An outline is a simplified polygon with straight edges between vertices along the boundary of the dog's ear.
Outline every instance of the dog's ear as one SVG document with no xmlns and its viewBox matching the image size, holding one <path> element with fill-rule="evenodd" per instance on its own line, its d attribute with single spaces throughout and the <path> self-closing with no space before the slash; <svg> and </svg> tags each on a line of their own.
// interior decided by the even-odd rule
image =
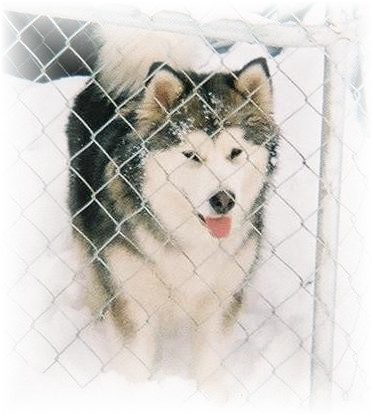
<svg viewBox="0 0 373 416">
<path fill-rule="evenodd" d="M 157 62 L 152 65 L 146 79 L 144 96 L 138 112 L 138 116 L 142 120 L 157 122 L 166 115 L 172 109 L 183 92 L 185 87 L 183 81 L 175 70 L 174 70 L 167 64 Z"/>
<path fill-rule="evenodd" d="M 271 78 L 266 59 L 262 57 L 254 60 L 245 65 L 242 69 L 234 73 L 234 87 L 243 95 L 250 98 L 251 103 L 252 102 L 258 113 L 263 112 L 263 115 L 270 115 L 273 111 L 273 99 Z"/>
</svg>

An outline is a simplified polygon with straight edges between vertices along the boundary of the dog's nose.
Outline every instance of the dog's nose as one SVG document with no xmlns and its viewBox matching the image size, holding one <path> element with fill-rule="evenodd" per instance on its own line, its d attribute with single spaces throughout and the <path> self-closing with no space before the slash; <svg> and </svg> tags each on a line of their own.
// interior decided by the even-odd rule
<svg viewBox="0 0 373 416">
<path fill-rule="evenodd" d="M 211 206 L 217 214 L 225 214 L 231 210 L 234 207 L 235 203 L 235 194 L 232 192 L 227 190 L 223 190 L 218 192 L 209 199 L 209 202 Z"/>
</svg>

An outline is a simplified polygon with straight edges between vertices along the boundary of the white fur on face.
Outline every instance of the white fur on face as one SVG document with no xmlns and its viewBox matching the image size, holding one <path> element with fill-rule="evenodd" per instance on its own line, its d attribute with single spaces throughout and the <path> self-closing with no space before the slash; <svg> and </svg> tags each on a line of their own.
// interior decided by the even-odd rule
<svg viewBox="0 0 373 416">
<path fill-rule="evenodd" d="M 144 195 L 149 201 L 155 213 L 171 233 L 178 231 L 184 228 L 191 234 L 207 232 L 198 218 L 198 213 L 205 217 L 217 215 L 210 206 L 209 199 L 220 190 L 229 190 L 235 194 L 235 205 L 232 210 L 227 213 L 232 219 L 233 229 L 240 228 L 245 214 L 251 207 L 264 183 L 269 154 L 265 147 L 253 144 L 244 139 L 244 133 L 241 128 L 236 127 L 223 130 L 213 139 L 200 130 L 187 134 L 180 145 L 169 150 L 150 154 L 145 163 Z M 201 163 L 186 158 L 182 152 L 196 152 L 201 159 Z M 242 153 L 231 161 L 230 156 L 232 149 L 241 149 Z"/>
</svg>

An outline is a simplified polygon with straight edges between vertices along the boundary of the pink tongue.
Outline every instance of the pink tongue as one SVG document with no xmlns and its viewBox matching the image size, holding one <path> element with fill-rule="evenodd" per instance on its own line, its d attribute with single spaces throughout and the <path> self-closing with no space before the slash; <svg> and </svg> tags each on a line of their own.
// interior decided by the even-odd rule
<svg viewBox="0 0 373 416">
<path fill-rule="evenodd" d="M 205 219 L 206 225 L 209 231 L 214 237 L 219 238 L 223 238 L 228 236 L 230 232 L 231 228 L 231 218 L 229 217 L 221 217 L 217 218 L 207 217 Z"/>
</svg>

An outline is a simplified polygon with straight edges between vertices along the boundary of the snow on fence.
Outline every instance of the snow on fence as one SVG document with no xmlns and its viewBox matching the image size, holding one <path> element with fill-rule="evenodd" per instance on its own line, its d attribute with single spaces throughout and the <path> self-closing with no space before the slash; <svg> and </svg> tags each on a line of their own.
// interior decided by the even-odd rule
<svg viewBox="0 0 373 416">
<path fill-rule="evenodd" d="M 6 81 L 10 89 L 8 114 L 14 148 L 9 166 L 10 176 L 17 180 L 9 189 L 12 204 L 10 234 L 14 243 L 16 274 L 7 284 L 15 321 L 9 327 L 12 352 L 45 373 L 66 373 L 80 385 L 88 385 L 105 370 L 115 368 L 116 355 L 100 339 L 103 330 L 81 300 L 81 292 L 86 289 L 81 276 L 87 266 L 75 253 L 71 239 L 71 222 L 66 203 L 68 164 L 64 128 L 73 98 L 88 80 L 75 75 L 92 76 L 98 44 L 91 29 L 94 24 L 114 23 L 120 25 L 199 35 L 212 53 L 206 67 L 216 58 L 228 68 L 238 67 L 259 54 L 266 56 L 269 62 L 275 97 L 275 117 L 281 131 L 278 167 L 266 206 L 263 250 L 255 275 L 248 280 L 247 287 L 249 302 L 239 326 L 235 348 L 220 360 L 222 367 L 232 375 L 244 401 L 257 404 L 274 391 L 304 406 L 311 402 L 317 405 L 330 401 L 331 395 L 348 397 L 359 383 L 360 371 L 354 336 L 360 309 L 360 297 L 356 273 L 361 237 L 354 223 L 360 197 L 359 172 L 354 159 L 359 149 L 362 134 L 359 122 L 362 94 L 357 63 L 356 19 L 339 12 L 329 14 L 323 23 L 306 24 L 307 12 L 295 13 L 280 21 L 273 10 L 253 24 L 245 20 L 221 20 L 203 24 L 185 15 L 162 13 L 149 18 L 138 13 L 84 13 L 34 14 L 4 13 L 7 46 L 4 59 L 7 71 L 15 75 Z M 188 394 L 200 394 L 195 387 Z"/>
</svg>

